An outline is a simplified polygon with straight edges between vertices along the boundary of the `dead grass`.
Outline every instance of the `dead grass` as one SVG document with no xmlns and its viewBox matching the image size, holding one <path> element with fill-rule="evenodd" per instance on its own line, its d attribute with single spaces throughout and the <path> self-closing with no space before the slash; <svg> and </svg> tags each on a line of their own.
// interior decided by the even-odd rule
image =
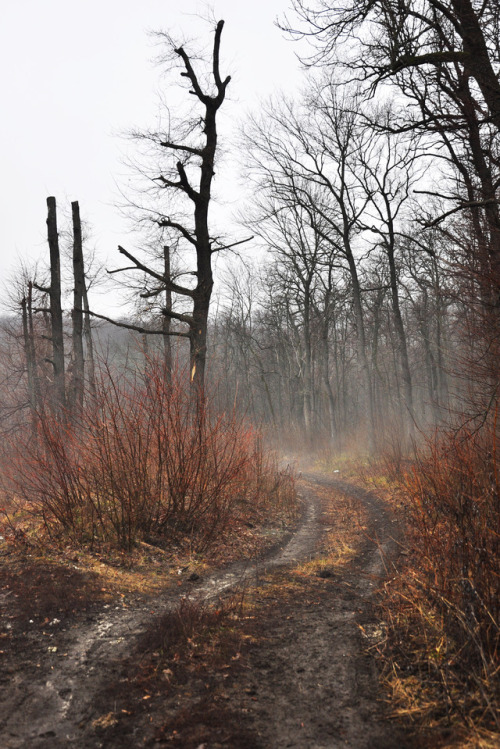
<svg viewBox="0 0 500 749">
<path fill-rule="evenodd" d="M 339 491 L 332 492 L 331 489 L 316 487 L 315 491 L 323 500 L 323 511 L 322 522 L 325 528 L 325 532 L 323 536 L 320 556 L 300 566 L 298 570 L 307 575 L 315 574 L 320 575 L 326 571 L 346 565 L 355 557 L 357 550 L 365 538 L 365 533 L 367 526 L 367 511 L 360 500 Z"/>
<path fill-rule="evenodd" d="M 379 616 L 384 621 L 383 632 L 374 646 L 381 659 L 383 678 L 394 717 L 426 727 L 436 733 L 436 746 L 465 747 L 494 747 L 500 742 L 500 510 L 498 478 L 496 422 L 473 433 L 463 429 L 441 435 L 428 443 L 412 464 L 400 461 L 392 465 L 389 456 L 363 476 L 383 496 L 392 495 L 392 504 L 406 527 L 406 541 L 397 574 L 386 583 Z"/>
<path fill-rule="evenodd" d="M 19 617 L 25 622 L 31 619 L 41 621 L 49 617 L 65 616 L 109 600 L 154 596 L 165 590 L 181 587 L 191 575 L 205 576 L 222 565 L 262 553 L 268 547 L 276 544 L 293 515 L 283 510 L 270 514 L 261 507 L 248 513 L 250 520 L 243 514 L 234 518 L 230 525 L 205 553 L 196 552 L 191 548 L 190 537 L 170 546 L 168 550 L 143 542 L 138 542 L 134 548 L 126 552 L 104 544 L 85 546 L 73 544 L 56 544 L 45 537 L 39 524 L 29 515 L 25 518 L 13 515 L 13 524 L 0 530 L 5 539 L 0 542 L 0 594 L 9 605 L 9 616 Z"/>
</svg>

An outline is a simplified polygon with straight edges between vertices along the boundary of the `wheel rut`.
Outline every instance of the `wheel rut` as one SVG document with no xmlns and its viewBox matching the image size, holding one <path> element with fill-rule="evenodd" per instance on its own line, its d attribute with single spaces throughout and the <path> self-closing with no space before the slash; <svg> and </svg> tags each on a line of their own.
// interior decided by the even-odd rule
<svg viewBox="0 0 500 749">
<path fill-rule="evenodd" d="M 337 746 L 366 747 L 408 746 L 381 721 L 381 708 L 376 699 L 377 678 L 372 659 L 365 654 L 358 625 L 359 617 L 369 619 L 372 593 L 395 549 L 394 526 L 389 512 L 374 494 L 323 475 L 308 473 L 302 493 L 303 511 L 299 524 L 285 544 L 270 556 L 232 565 L 182 592 L 183 596 L 208 600 L 242 584 L 246 586 L 257 583 L 265 572 L 293 566 L 318 554 L 318 544 L 324 530 L 322 499 L 313 487 L 352 494 L 368 509 L 369 520 L 366 539 L 349 568 L 330 585 L 328 597 L 313 606 L 299 602 L 266 624 L 270 629 L 264 646 L 256 649 L 244 678 L 228 691 L 236 709 L 241 711 L 241 719 L 255 738 L 253 746 L 266 748 L 297 747 L 304 749 L 324 749 Z M 136 746 L 135 739 L 124 739 L 117 743 L 103 743 L 92 733 L 91 722 L 103 712 L 94 702 L 105 680 L 113 677 L 115 663 L 132 651 L 134 644 L 154 616 L 173 609 L 179 602 L 179 591 L 126 608 L 119 606 L 109 608 L 51 639 L 51 652 L 40 659 L 39 667 L 27 673 L 20 672 L 14 675 L 3 696 L 0 711 L 0 744 L 7 749 L 59 749 L 63 747 Z M 258 697 L 250 701 L 245 696 L 252 693 Z"/>
</svg>

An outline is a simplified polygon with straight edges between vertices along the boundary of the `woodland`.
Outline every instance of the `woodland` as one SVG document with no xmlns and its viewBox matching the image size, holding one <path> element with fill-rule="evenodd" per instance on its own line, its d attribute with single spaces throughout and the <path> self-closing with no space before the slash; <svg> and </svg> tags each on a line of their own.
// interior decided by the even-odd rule
<svg viewBox="0 0 500 749">
<path fill-rule="evenodd" d="M 1 325 L 1 472 L 0 547 L 2 566 L 23 565 L 26 554 L 47 560 L 56 552 L 120 559 L 131 570 L 145 548 L 205 559 L 269 522 L 289 523 L 299 510 L 297 465 L 346 478 L 353 486 L 369 488 L 387 505 L 401 530 L 396 572 L 381 585 L 375 605 L 382 635 L 371 648 L 394 719 L 419 731 L 440 729 L 439 738 L 405 746 L 495 746 L 499 736 L 500 616 L 500 503 L 497 447 L 500 359 L 500 3 L 496 0 L 294 0 L 279 24 L 289 41 L 302 40 L 305 86 L 293 98 L 277 94 L 246 119 L 239 133 L 218 127 L 232 82 L 224 63 L 224 21 L 207 30 L 210 54 L 200 57 L 195 44 L 179 46 L 168 34 L 159 34 L 166 67 L 187 106 L 163 118 L 164 129 L 136 133 L 136 187 L 126 206 L 143 239 L 119 246 L 114 267 L 103 269 L 93 255 L 78 201 L 63 208 L 47 197 L 47 253 L 36 268 L 21 268 Z M 224 139 L 232 140 L 250 196 L 229 226 L 212 218 L 225 175 Z M 93 308 L 93 288 L 104 279 L 126 292 L 125 313 L 115 317 Z M 345 532 L 356 524 L 354 510 Z"/>
</svg>

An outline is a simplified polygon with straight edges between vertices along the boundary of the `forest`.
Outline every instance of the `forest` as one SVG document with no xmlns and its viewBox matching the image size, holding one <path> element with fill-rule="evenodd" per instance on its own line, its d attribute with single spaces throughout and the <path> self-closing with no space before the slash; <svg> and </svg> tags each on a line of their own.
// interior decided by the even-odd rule
<svg viewBox="0 0 500 749">
<path fill-rule="evenodd" d="M 293 97 L 278 93 L 248 115 L 237 133 L 222 118 L 233 83 L 224 59 L 224 40 L 232 28 L 221 20 L 207 29 L 206 53 L 159 32 L 163 67 L 182 104 L 163 115 L 161 127 L 135 133 L 134 188 L 124 199 L 134 229 L 117 249 L 113 267 L 103 267 L 90 241 L 91 216 L 80 216 L 80 205 L 47 197 L 47 249 L 37 266 L 23 265 L 5 303 L 1 322 L 0 599 L 5 617 L 0 642 L 9 675 L 30 669 L 62 620 L 80 623 L 118 602 L 125 614 L 108 626 L 140 630 L 150 607 L 159 615 L 119 673 L 131 692 L 106 692 L 90 680 L 87 694 L 63 708 L 31 700 L 30 726 L 21 731 L 16 693 L 0 717 L 7 746 L 67 746 L 47 721 L 52 712 L 70 736 L 93 699 L 115 707 L 91 713 L 92 733 L 79 733 L 75 746 L 175 745 L 189 747 L 339 746 L 343 735 L 355 746 L 495 747 L 499 739 L 500 617 L 500 504 L 497 454 L 500 360 L 500 9 L 498 0 L 294 0 L 278 24 L 290 43 L 301 41 L 304 86 Z M 370 735 L 359 713 L 344 728 L 312 726 L 306 740 L 285 709 L 306 710 L 304 698 L 285 696 L 279 729 L 272 726 L 277 690 L 257 668 L 259 634 L 282 617 L 283 637 L 303 637 L 311 599 L 318 599 L 317 633 L 342 586 L 356 587 L 351 628 L 344 633 L 354 662 L 361 650 L 375 666 L 375 682 L 351 699 L 360 705 L 374 689 L 385 707 L 366 702 L 366 714 L 379 725 Z M 229 222 L 220 205 L 219 190 L 229 176 L 228 147 L 234 148 L 247 195 Z M 126 300 L 118 316 L 94 303 L 94 289 L 103 285 Z M 260 576 L 237 566 L 271 553 L 277 543 L 285 549 Z M 213 577 L 217 601 L 201 587 L 198 598 L 183 588 Z M 245 691 L 256 704 L 237 709 L 238 683 L 252 673 Z M 60 666 L 61 685 L 73 683 L 83 665 Z M 284 664 L 290 658 L 266 640 L 266 659 Z M 287 555 L 289 534 L 312 536 Z M 226 579 L 223 565 L 235 565 L 238 586 Z M 321 662 L 340 657 L 323 641 Z M 27 622 L 42 628 L 38 640 L 26 633 Z M 328 714 L 343 704 L 322 696 Z M 62 635 L 60 650 L 80 650 Z M 85 654 L 98 647 L 94 628 Z M 119 679 L 109 666 L 101 681 Z M 302 691 L 314 699 L 313 681 Z M 26 663 L 15 661 L 25 647 Z"/>
</svg>

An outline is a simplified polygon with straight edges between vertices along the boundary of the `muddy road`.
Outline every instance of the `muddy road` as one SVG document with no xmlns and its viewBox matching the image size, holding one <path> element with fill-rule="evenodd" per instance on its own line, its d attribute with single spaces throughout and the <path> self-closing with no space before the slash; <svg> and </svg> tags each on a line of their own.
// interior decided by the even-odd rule
<svg viewBox="0 0 500 749">
<path fill-rule="evenodd" d="M 198 749 L 215 749 L 219 747 L 277 749 L 284 747 L 323 749 L 338 747 L 381 748 L 417 746 L 416 742 L 385 718 L 374 663 L 363 634 L 377 629 L 372 595 L 386 574 L 396 550 L 394 522 L 387 507 L 372 493 L 319 474 L 305 474 L 299 487 L 304 505 L 301 521 L 283 545 L 267 557 L 230 566 L 207 579 L 187 581 L 182 588 L 154 599 L 109 605 L 76 622 L 56 622 L 49 636 L 34 632 L 24 652 L 18 652 L 1 678 L 0 745 L 5 749 L 49 749 L 103 747 L 170 746 Z M 281 597 L 278 592 L 250 617 L 250 634 L 244 634 L 245 648 L 238 648 L 217 673 L 208 676 L 201 670 L 184 672 L 174 688 L 165 680 L 165 690 L 139 679 L 137 645 L 157 619 L 177 607 L 181 595 L 188 601 L 215 600 L 237 590 L 259 589 L 263 582 L 279 592 L 281 585 L 287 593 Z M 339 492 L 362 505 L 366 524 L 352 558 L 344 566 L 301 577 L 301 586 L 289 591 L 292 572 L 299 564 L 321 559 L 325 529 L 335 522 L 335 497 Z"/>
</svg>

